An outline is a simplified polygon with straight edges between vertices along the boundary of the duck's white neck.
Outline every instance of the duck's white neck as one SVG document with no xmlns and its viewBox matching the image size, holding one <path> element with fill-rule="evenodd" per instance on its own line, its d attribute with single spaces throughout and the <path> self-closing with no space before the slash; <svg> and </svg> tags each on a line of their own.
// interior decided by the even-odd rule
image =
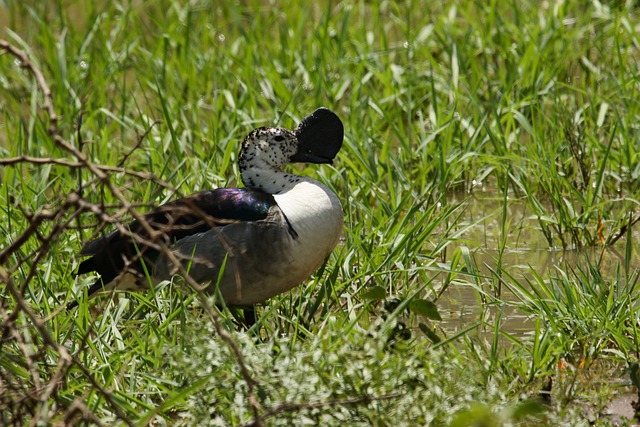
<svg viewBox="0 0 640 427">
<path fill-rule="evenodd" d="M 293 187 L 297 183 L 304 179 L 296 174 L 287 173 L 270 165 L 262 165 L 248 168 L 241 171 L 241 177 L 244 184 L 248 187 L 261 190 L 270 194 L 279 194 L 287 191 Z"/>
</svg>

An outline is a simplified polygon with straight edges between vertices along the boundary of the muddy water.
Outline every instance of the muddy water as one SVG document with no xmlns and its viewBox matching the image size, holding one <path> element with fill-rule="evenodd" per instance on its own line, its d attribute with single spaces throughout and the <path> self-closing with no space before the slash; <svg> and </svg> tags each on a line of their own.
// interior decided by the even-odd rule
<svg viewBox="0 0 640 427">
<path fill-rule="evenodd" d="M 509 334 L 518 339 L 524 339 L 533 334 L 534 319 L 507 303 L 518 298 L 504 286 L 497 288 L 490 269 L 496 270 L 498 265 L 500 242 L 505 242 L 501 258 L 503 270 L 521 284 L 527 283 L 527 277 L 531 280 L 534 272 L 546 280 L 557 275 L 558 270 L 564 271 L 577 266 L 586 266 L 585 258 L 594 263 L 602 256 L 601 270 L 604 277 L 613 277 L 617 268 L 624 267 L 625 236 L 603 252 L 602 247 L 565 250 L 558 247 L 550 247 L 539 227 L 537 218 L 527 209 L 526 200 L 509 199 L 506 214 L 506 237 L 501 235 L 504 200 L 497 193 L 484 192 L 467 196 L 461 225 L 477 223 L 461 236 L 461 240 L 471 253 L 479 274 L 487 277 L 479 280 L 482 292 L 472 285 L 459 284 L 451 285 L 443 292 L 437 303 L 443 320 L 438 326 L 446 337 L 473 327 L 472 333 L 488 338 L 493 334 L 495 323 L 498 318 L 500 332 Z M 632 269 L 640 268 L 637 249 L 633 249 L 635 265 L 628 266 Z M 640 233 L 636 232 L 633 237 L 633 248 L 640 247 Z M 448 248 L 449 259 L 462 243 Z M 488 295 L 483 301 L 482 291 Z M 463 280 L 476 281 L 472 277 Z M 495 300 L 508 302 L 501 304 Z M 605 237 L 607 232 L 605 224 Z"/>
</svg>

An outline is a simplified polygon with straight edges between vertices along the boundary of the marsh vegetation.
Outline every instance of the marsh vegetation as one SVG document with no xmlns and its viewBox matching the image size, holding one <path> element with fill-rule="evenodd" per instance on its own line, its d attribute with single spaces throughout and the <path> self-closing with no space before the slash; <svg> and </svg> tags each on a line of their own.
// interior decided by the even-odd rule
<svg viewBox="0 0 640 427">
<path fill-rule="evenodd" d="M 72 0 L 55 2 L 9 1 L 0 6 L 0 212 L 0 424 L 17 425 L 306 425 L 611 425 L 621 421 L 607 409 L 616 396 L 638 394 L 640 136 L 639 18 L 633 1 L 338 1 L 306 3 L 270 1 L 209 2 Z M 290 127 L 321 105 L 333 109 L 345 124 L 345 143 L 334 165 L 299 171 L 321 180 L 340 196 L 345 212 L 344 240 L 307 284 L 258 307 L 259 322 L 248 330 L 238 327 L 235 315 L 181 283 L 165 283 L 146 293 L 115 293 L 85 302 L 83 291 L 92 278 L 75 278 L 81 244 L 150 207 L 198 190 L 238 185 L 237 155 L 241 139 L 255 127 L 275 124 Z M 75 312 L 63 308 L 78 297 L 83 301 Z"/>
</svg>

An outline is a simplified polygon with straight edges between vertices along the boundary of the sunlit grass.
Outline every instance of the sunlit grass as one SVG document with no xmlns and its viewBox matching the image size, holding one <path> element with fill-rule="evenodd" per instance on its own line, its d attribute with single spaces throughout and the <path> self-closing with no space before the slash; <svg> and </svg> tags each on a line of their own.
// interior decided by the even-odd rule
<svg viewBox="0 0 640 427">
<path fill-rule="evenodd" d="M 311 5 L 289 2 L 77 2 L 10 2 L 0 8 L 1 37 L 27 52 L 51 85 L 61 135 L 94 163 L 153 173 L 157 180 L 116 171 L 108 180 L 141 210 L 198 190 L 238 184 L 237 156 L 240 140 L 255 127 L 274 124 L 291 127 L 320 105 L 334 109 L 345 123 L 345 143 L 334 165 L 295 169 L 320 179 L 339 195 L 345 211 L 344 241 L 306 285 L 258 307 L 258 324 L 246 332 L 226 309 L 221 320 L 237 341 L 257 382 L 257 397 L 269 423 L 375 425 L 403 424 L 464 425 L 468 422 L 573 425 L 583 420 L 585 399 L 594 405 L 586 410 L 599 424 L 603 399 L 617 391 L 606 382 L 638 362 L 638 236 L 640 180 L 637 19 L 631 2 L 489 2 L 470 0 L 455 2 L 322 2 Z M 111 395 L 111 403 L 78 367 L 70 369 L 53 400 L 0 412 L 7 422 L 22 416 L 54 423 L 77 398 L 106 425 L 125 417 L 134 423 L 238 425 L 252 421 L 246 385 L 234 355 L 216 333 L 200 300 L 181 283 L 163 284 L 150 293 L 106 295 L 65 313 L 63 304 L 80 295 L 87 282 L 73 277 L 82 243 L 102 232 L 97 215 L 87 214 L 71 219 L 72 211 L 41 224 L 35 234 L 7 259 L 5 268 L 56 341 L 67 347 Z M 23 162 L 0 168 L 0 250 L 14 243 L 28 226 L 31 213 L 58 208 L 74 190 L 91 203 L 103 204 L 115 220 L 127 220 L 113 191 L 84 168 Z M 0 57 L 0 156 L 31 156 L 75 161 L 47 134 L 48 120 L 32 76 L 7 54 Z M 0 380 L 26 395 L 37 378 L 50 379 L 59 360 L 22 311 L 12 318 L 17 302 L 0 283 L 3 329 L 14 322 L 19 337 L 4 335 L 0 350 Z M 450 308 L 441 298 L 454 287 L 470 290 L 475 318 L 468 324 L 452 328 Z M 537 251 L 570 249 L 569 261 L 541 267 L 533 260 Z M 505 327 L 512 311 L 528 318 L 532 329 L 524 335 Z M 515 249 L 532 255 L 526 270 L 509 264 Z M 492 209 L 478 214 L 473 207 L 486 194 Z M 534 402 L 548 391 L 552 400 L 543 409 Z M 39 362 L 34 368 L 23 357 L 25 351 Z M 513 217 L 513 204 L 518 203 L 523 217 Z M 64 233 L 55 232 L 63 221 L 70 221 Z"/>
</svg>

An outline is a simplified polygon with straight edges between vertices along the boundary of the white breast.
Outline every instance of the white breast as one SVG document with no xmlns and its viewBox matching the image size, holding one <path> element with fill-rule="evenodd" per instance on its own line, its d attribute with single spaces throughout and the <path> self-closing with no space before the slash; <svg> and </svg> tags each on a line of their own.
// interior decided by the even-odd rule
<svg viewBox="0 0 640 427">
<path fill-rule="evenodd" d="M 343 228 L 343 212 L 338 197 L 324 185 L 314 180 L 307 178 L 303 178 L 290 189 L 274 196 L 277 203 L 298 236 L 291 242 L 290 261 L 291 274 L 304 280 L 310 275 L 321 265 L 337 244 Z"/>
</svg>

